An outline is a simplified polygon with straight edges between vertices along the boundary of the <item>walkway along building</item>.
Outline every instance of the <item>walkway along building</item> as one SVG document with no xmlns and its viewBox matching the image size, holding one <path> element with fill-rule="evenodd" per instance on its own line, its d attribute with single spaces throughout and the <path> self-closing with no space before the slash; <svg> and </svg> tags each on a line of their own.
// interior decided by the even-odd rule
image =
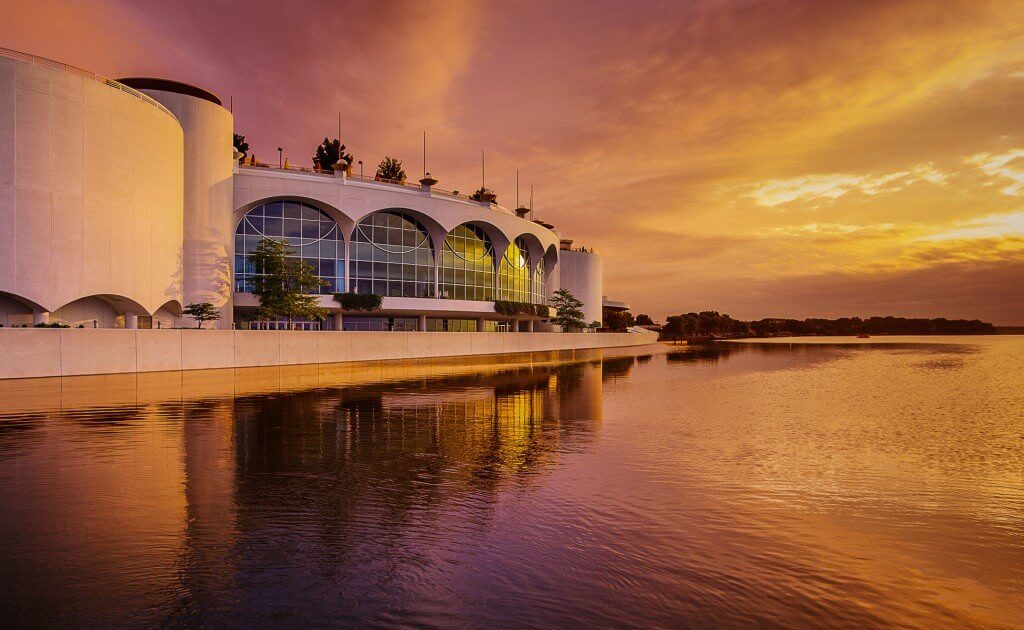
<svg viewBox="0 0 1024 630">
<path fill-rule="evenodd" d="M 181 315 L 183 304 L 210 301 L 223 315 L 216 328 L 247 326 L 257 302 L 251 293 L 253 272 L 245 257 L 263 237 L 283 239 L 327 282 L 318 300 L 333 315 L 324 322 L 303 322 L 303 327 L 354 330 L 551 330 L 543 316 L 506 316 L 495 311 L 495 300 L 545 304 L 556 289 L 566 287 L 582 300 L 587 321 L 601 321 L 602 267 L 598 253 L 566 247 L 550 225 L 530 220 L 496 204 L 480 202 L 424 184 L 397 184 L 339 173 L 238 164 L 232 147 L 233 117 L 214 94 L 187 84 L 147 78 L 111 80 L 73 67 L 0 48 L 0 325 L 17 326 L 48 322 L 99 328 L 149 328 L 190 325 Z M 383 295 L 383 309 L 374 313 L 343 312 L 332 294 L 345 291 Z"/>
</svg>

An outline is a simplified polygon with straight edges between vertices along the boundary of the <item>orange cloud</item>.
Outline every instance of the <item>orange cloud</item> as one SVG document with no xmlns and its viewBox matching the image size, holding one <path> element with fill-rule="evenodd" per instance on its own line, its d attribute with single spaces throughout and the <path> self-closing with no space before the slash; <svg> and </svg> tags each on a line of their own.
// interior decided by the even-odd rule
<svg viewBox="0 0 1024 630">
<path fill-rule="evenodd" d="M 990 318 L 1001 323 L 1023 323 L 1020 238 L 1024 188 L 1024 30 L 1024 4 L 1010 1 L 874 1 L 702 2 L 661 4 L 420 2 L 340 3 L 296 7 L 281 2 L 132 4 L 53 2 L 45 13 L 33 3 L 14 0 L 0 25 L 0 36 L 9 45 L 111 74 L 150 73 L 202 84 L 234 100 L 237 125 L 260 155 L 282 146 L 295 162 L 304 160 L 344 111 L 347 142 L 370 165 L 388 153 L 405 159 L 408 171 L 420 169 L 420 131 L 430 134 L 430 168 L 446 188 L 470 189 L 479 183 L 479 149 L 488 150 L 488 184 L 508 203 L 514 202 L 514 168 L 537 190 L 537 214 L 605 255 L 606 291 L 656 315 L 712 307 L 739 317 L 894 314 Z"/>
</svg>

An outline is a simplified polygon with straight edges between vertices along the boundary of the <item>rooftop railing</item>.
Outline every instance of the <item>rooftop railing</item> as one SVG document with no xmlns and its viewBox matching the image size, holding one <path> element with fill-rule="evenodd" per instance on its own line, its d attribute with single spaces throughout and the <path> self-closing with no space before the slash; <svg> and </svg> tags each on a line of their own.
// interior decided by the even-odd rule
<svg viewBox="0 0 1024 630">
<path fill-rule="evenodd" d="M 163 105 L 154 99 L 136 90 L 107 77 L 70 65 L 46 58 L 0 47 L 0 56 L 21 61 L 32 63 L 86 78 L 119 90 L 144 101 L 156 107 L 176 120 L 174 114 Z"/>
<path fill-rule="evenodd" d="M 274 165 L 256 160 L 248 159 L 238 165 L 242 168 L 279 170 L 312 175 L 318 175 L 328 177 L 334 177 L 334 171 L 320 168 L 298 166 L 294 165 Z M 401 181 L 378 178 L 374 176 L 350 174 L 346 178 L 353 180 L 400 187 L 418 191 L 422 191 L 422 185 L 417 182 Z M 435 187 L 431 187 L 431 195 L 446 196 L 476 203 L 482 203 L 467 195 Z M 495 203 L 489 204 L 493 210 L 507 214 L 515 213 Z"/>
</svg>

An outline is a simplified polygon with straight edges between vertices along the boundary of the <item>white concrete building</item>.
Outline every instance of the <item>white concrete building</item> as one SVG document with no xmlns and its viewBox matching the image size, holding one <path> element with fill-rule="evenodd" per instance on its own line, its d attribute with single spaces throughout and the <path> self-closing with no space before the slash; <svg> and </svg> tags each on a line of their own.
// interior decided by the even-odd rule
<svg viewBox="0 0 1024 630">
<path fill-rule="evenodd" d="M 341 172 L 238 163 L 233 151 L 233 117 L 214 94 L 187 84 L 148 78 L 112 80 L 62 64 L 0 48 L 0 324 L 11 327 L 53 322 L 92 328 L 188 326 L 181 313 L 184 304 L 209 301 L 222 311 L 218 328 L 283 327 L 283 322 L 253 322 L 256 300 L 250 292 L 255 271 L 245 257 L 265 237 L 287 240 L 294 256 L 306 260 L 326 282 L 317 299 L 332 315 L 324 322 L 299 322 L 302 328 L 360 330 L 550 330 L 544 315 L 502 314 L 506 302 L 546 304 L 554 291 L 565 286 L 583 301 L 587 322 L 601 319 L 602 268 L 599 254 L 566 246 L 550 225 L 530 220 L 499 205 L 440 190 L 429 181 L 415 184 L 385 182 Z M 383 295 L 383 309 L 370 313 L 343 310 L 333 294 L 346 292 Z"/>
</svg>

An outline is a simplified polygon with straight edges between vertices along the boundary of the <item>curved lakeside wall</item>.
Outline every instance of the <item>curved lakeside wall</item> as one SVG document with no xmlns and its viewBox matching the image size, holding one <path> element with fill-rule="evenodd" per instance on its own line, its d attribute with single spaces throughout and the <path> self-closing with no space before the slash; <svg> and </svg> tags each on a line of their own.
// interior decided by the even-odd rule
<svg viewBox="0 0 1024 630">
<path fill-rule="evenodd" d="M 0 379 L 109 374 L 313 364 L 504 354 L 639 346 L 656 343 L 656 333 L 507 333 L 381 332 L 198 330 L 52 329 L 15 328 L 0 330 Z"/>
<path fill-rule="evenodd" d="M 0 49 L 0 324 L 15 325 L 43 321 L 52 313 L 56 321 L 98 320 L 105 322 L 127 315 L 153 315 L 165 307 L 176 309 L 182 298 L 183 132 L 176 118 L 165 108 L 147 96 L 98 76 L 26 55 L 16 59 Z"/>
</svg>

